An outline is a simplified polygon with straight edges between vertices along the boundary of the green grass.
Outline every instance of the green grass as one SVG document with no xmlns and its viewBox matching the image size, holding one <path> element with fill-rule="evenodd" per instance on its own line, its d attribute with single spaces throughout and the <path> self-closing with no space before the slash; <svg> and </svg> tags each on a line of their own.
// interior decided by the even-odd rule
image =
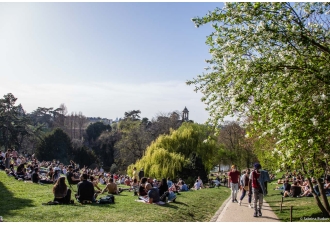
<svg viewBox="0 0 330 225">
<path fill-rule="evenodd" d="M 200 221 L 207 222 L 213 217 L 215 213 L 230 194 L 230 189 L 222 187 L 206 189 L 195 191 L 184 192 L 179 195 L 175 203 L 167 203 L 165 206 L 151 205 L 133 201 L 138 198 L 131 192 L 126 191 L 122 192 L 120 196 L 115 196 L 115 204 L 109 204 L 101 205 L 97 204 L 83 205 L 76 203 L 73 205 L 43 205 L 41 204 L 53 200 L 52 185 L 42 185 L 22 182 L 16 180 L 12 177 L 8 177 L 3 171 L 0 171 L 0 197 L 1 201 L 0 208 L 0 214 L 6 222 L 73 222 L 109 221 L 120 222 L 136 221 L 141 222 L 145 221 L 150 222 L 169 222 L 173 221 L 180 222 L 188 221 L 191 222 Z M 106 194 L 100 195 L 105 196 Z"/>
<path fill-rule="evenodd" d="M 323 216 L 320 210 L 316 204 L 316 202 L 313 197 L 308 197 L 296 198 L 288 197 L 284 198 L 282 208 L 282 212 L 280 211 L 280 207 L 282 195 L 280 194 L 281 190 L 273 190 L 277 186 L 281 186 L 283 184 L 277 185 L 277 179 L 268 184 L 268 195 L 264 198 L 270 206 L 281 221 L 290 221 L 290 206 L 294 206 L 293 207 L 292 221 L 301 222 L 305 222 L 309 221 L 318 222 L 313 220 L 305 220 L 300 218 L 315 218 L 319 217 L 322 218 Z M 329 220 L 325 220 L 322 222 L 330 222 L 330 218 Z M 282 174 L 278 174 L 277 177 L 283 176 Z M 320 223 L 323 220 L 319 220 Z"/>
</svg>

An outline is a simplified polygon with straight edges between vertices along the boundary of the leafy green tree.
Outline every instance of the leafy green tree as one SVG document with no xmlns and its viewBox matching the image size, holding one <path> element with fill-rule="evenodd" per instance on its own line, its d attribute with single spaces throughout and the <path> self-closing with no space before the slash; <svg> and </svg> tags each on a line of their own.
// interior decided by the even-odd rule
<svg viewBox="0 0 330 225">
<path fill-rule="evenodd" d="M 115 145 L 117 141 L 121 138 L 120 133 L 112 131 L 113 132 L 105 131 L 104 131 L 97 140 L 93 149 L 95 153 L 98 157 L 100 162 L 101 162 L 104 167 L 109 167 L 110 169 L 111 165 L 115 162 Z"/>
<path fill-rule="evenodd" d="M 121 129 L 120 134 L 120 139 L 116 142 L 115 147 L 117 151 L 116 158 L 116 163 L 119 169 L 123 170 L 127 168 L 127 166 L 133 163 L 137 160 L 143 157 L 147 147 L 153 140 L 151 135 L 144 123 L 139 122 L 130 120 L 124 120 L 120 122 L 122 127 L 125 127 L 125 129 Z"/>
<path fill-rule="evenodd" d="M 74 157 L 72 158 L 74 161 L 75 162 L 82 166 L 82 167 L 85 166 L 89 167 L 91 165 L 99 161 L 94 151 L 90 150 L 85 146 L 83 146 L 73 150 L 73 153 Z"/>
<path fill-rule="evenodd" d="M 138 115 L 142 112 L 139 110 L 131 110 L 133 111 L 125 112 L 124 117 L 125 115 L 124 120 L 134 120 L 132 121 L 140 120 L 140 115 Z"/>
<path fill-rule="evenodd" d="M 24 110 L 21 104 L 15 106 L 17 98 L 11 93 L 6 94 L 0 101 L 0 145 L 3 145 L 5 149 L 5 152 L 8 148 L 15 147 L 18 152 L 25 136 L 29 135 L 27 128 L 29 122 L 29 118 L 25 114 Z"/>
<path fill-rule="evenodd" d="M 105 125 L 104 123 L 100 122 L 96 122 L 91 124 L 87 127 L 86 132 L 88 136 L 88 140 L 91 141 L 95 140 L 100 136 L 102 132 L 108 130 L 110 133 L 111 129 L 111 126 L 109 125 Z"/>
<path fill-rule="evenodd" d="M 43 160 L 50 161 L 54 159 L 57 159 L 65 164 L 69 164 L 69 160 L 73 159 L 73 149 L 70 137 L 61 129 L 60 128 L 56 128 L 55 130 L 45 136 L 44 140 L 40 142 L 40 143 L 36 150 L 36 156 L 39 160 Z"/>
<path fill-rule="evenodd" d="M 235 115 L 240 118 L 248 117 L 253 119 L 249 123 L 252 137 L 254 133 L 261 133 L 260 138 L 266 137 L 269 133 L 276 138 L 276 146 L 271 153 L 278 155 L 277 160 L 293 168 L 300 168 L 305 176 L 309 178 L 309 183 L 312 187 L 310 177 L 316 177 L 319 187 L 323 186 L 320 178 L 324 175 L 329 165 L 330 141 L 330 97 L 330 63 L 330 20 L 329 16 L 330 4 L 326 2 L 322 3 L 273 3 L 226 3 L 223 9 L 218 8 L 201 18 L 197 17 L 193 20 L 197 27 L 211 22 L 214 30 L 207 40 L 212 58 L 206 61 L 211 64 L 208 72 L 187 83 L 194 86 L 205 95 L 201 100 L 206 103 L 214 125 L 218 124 L 227 115 Z M 320 188 L 322 202 L 312 189 L 317 204 L 324 215 L 330 215 L 330 206 L 324 190 Z"/>
<path fill-rule="evenodd" d="M 213 159 L 217 146 L 216 139 L 212 134 L 212 129 L 208 126 L 190 123 L 185 122 L 178 130 L 172 130 L 169 135 L 161 135 L 147 148 L 143 157 L 139 160 L 137 160 L 135 164 L 128 167 L 127 171 L 131 172 L 133 167 L 144 168 L 145 174 L 147 176 L 151 176 L 159 178 L 166 177 L 175 177 L 180 174 L 184 175 L 186 173 L 180 173 L 186 167 L 193 169 L 197 165 L 200 175 L 206 174 L 214 165 Z M 205 175 L 202 179 L 206 179 Z M 188 177 L 182 177 L 183 179 Z"/>
</svg>

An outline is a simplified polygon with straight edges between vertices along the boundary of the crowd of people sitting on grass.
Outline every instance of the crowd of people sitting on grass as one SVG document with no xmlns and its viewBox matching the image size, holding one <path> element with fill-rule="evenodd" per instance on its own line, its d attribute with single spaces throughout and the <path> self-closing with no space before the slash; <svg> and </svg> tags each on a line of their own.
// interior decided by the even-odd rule
<svg viewBox="0 0 330 225">
<path fill-rule="evenodd" d="M 82 168 L 71 160 L 69 166 L 55 160 L 51 161 L 38 161 L 34 155 L 29 156 L 25 155 L 13 154 L 14 150 L 9 150 L 5 153 L 0 151 L 0 166 L 8 175 L 13 177 L 18 180 L 26 183 L 49 184 L 53 184 L 54 202 L 63 203 L 72 203 L 71 196 L 72 193 L 71 188 L 75 193 L 75 199 L 79 202 L 95 202 L 98 194 L 109 193 L 107 194 L 118 195 L 124 191 L 132 192 L 136 196 L 147 203 L 170 202 L 175 202 L 177 195 L 183 191 L 204 189 L 203 181 L 198 177 L 193 187 L 190 188 L 181 178 L 177 178 L 174 182 L 170 177 L 161 179 L 157 179 L 149 177 L 144 177 L 143 167 L 139 172 L 134 168 L 132 177 L 106 172 L 101 168 L 90 169 L 85 166 Z M 128 188 L 119 188 L 118 185 L 124 185 Z"/>
<path fill-rule="evenodd" d="M 311 182 L 313 186 L 311 187 L 310 186 L 307 178 L 305 178 L 300 174 L 295 171 L 291 173 L 289 172 L 288 172 L 282 176 L 282 178 L 277 181 L 278 186 L 274 189 L 278 190 L 282 190 L 283 197 L 311 197 L 313 196 L 312 192 L 312 188 L 316 194 L 320 196 L 320 191 L 319 187 L 315 178 L 311 178 Z M 326 196 L 330 196 L 330 176 L 327 176 L 324 181 L 324 186 L 323 188 L 325 192 Z"/>
</svg>

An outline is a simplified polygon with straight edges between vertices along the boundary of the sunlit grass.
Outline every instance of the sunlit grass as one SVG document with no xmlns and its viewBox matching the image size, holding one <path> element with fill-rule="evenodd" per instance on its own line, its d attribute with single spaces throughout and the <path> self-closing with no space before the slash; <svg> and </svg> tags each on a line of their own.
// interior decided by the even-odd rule
<svg viewBox="0 0 330 225">
<path fill-rule="evenodd" d="M 316 202 L 313 197 L 304 197 L 298 198 L 288 197 L 284 198 L 282 206 L 282 213 L 280 210 L 281 201 L 282 197 L 280 190 L 274 190 L 276 186 L 281 186 L 283 184 L 277 185 L 277 179 L 268 184 L 268 195 L 264 198 L 269 204 L 275 213 L 281 221 L 290 221 L 290 206 L 293 206 L 292 221 L 302 222 L 309 221 L 318 222 L 313 220 L 305 220 L 302 218 L 312 218 L 323 217 L 322 213 L 316 204 Z M 329 220 L 324 220 L 324 222 L 330 222 L 330 218 Z M 277 177 L 283 176 L 282 174 L 278 174 Z"/>
<path fill-rule="evenodd" d="M 174 221 L 209 221 L 222 204 L 228 197 L 230 193 L 230 189 L 223 187 L 206 189 L 195 191 L 184 192 L 179 195 L 175 203 L 167 203 L 165 206 L 151 205 L 133 201 L 138 198 L 131 192 L 125 191 L 121 193 L 121 196 L 115 196 L 115 204 L 109 204 L 101 205 L 97 204 L 85 205 L 78 204 L 76 201 L 74 205 L 43 205 L 41 204 L 53 200 L 52 185 L 45 185 L 26 183 L 16 180 L 12 177 L 8 177 L 3 171 L 0 171 L 0 197 L 1 201 L 0 208 L 0 214 L 6 222 L 54 222 L 61 221 L 70 222 L 79 221 L 83 222 L 94 221 L 111 221 L 116 222 L 139 221 L 159 222 Z"/>
</svg>

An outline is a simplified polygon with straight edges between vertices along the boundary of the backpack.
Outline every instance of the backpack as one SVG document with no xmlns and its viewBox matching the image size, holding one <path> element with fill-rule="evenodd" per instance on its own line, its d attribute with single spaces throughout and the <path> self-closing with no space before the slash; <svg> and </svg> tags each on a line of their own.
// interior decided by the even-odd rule
<svg viewBox="0 0 330 225">
<path fill-rule="evenodd" d="M 110 195 L 108 195 L 104 197 L 100 198 L 101 199 L 97 202 L 100 204 L 112 204 L 116 203 L 114 201 L 114 197 L 111 193 Z"/>
</svg>

